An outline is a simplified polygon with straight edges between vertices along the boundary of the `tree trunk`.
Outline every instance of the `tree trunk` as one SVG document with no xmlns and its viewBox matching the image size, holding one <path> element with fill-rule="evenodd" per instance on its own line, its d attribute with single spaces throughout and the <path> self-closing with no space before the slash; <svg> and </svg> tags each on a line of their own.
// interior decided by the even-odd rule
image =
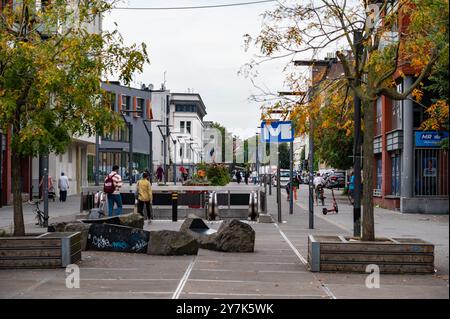
<svg viewBox="0 0 450 319">
<path fill-rule="evenodd" d="M 362 203 L 363 209 L 362 232 L 362 240 L 367 241 L 375 241 L 374 215 L 373 199 L 374 169 L 373 143 L 374 131 L 374 120 L 375 107 L 374 102 L 367 100 L 362 100 L 364 113 L 364 128 L 363 151 L 363 190 Z"/>
<path fill-rule="evenodd" d="M 25 236 L 25 230 L 23 214 L 22 200 L 21 183 L 20 184 L 21 176 L 21 158 L 13 148 L 11 159 L 11 172 L 12 184 L 13 200 L 14 232 L 14 236 Z"/>
</svg>

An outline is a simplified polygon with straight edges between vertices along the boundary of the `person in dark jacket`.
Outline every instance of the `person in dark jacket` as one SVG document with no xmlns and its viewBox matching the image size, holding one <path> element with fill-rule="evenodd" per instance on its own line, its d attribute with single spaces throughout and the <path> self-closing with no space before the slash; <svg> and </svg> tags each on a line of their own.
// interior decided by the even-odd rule
<svg viewBox="0 0 450 319">
<path fill-rule="evenodd" d="M 242 176 L 240 171 L 237 171 L 236 174 L 236 179 L 238 184 L 240 184 L 240 183 L 242 180 Z"/>
</svg>

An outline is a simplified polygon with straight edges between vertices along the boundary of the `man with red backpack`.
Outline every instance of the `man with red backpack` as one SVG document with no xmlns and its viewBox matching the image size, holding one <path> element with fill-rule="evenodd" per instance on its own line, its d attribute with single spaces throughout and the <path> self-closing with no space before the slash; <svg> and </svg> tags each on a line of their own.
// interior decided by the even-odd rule
<svg viewBox="0 0 450 319">
<path fill-rule="evenodd" d="M 104 191 L 107 195 L 108 200 L 108 204 L 109 216 L 113 216 L 113 211 L 114 203 L 118 204 L 117 205 L 117 215 L 121 215 L 122 211 L 122 200 L 120 192 L 120 188 L 122 185 L 122 179 L 118 171 L 120 166 L 114 165 L 110 174 L 106 176 L 104 183 Z"/>
</svg>

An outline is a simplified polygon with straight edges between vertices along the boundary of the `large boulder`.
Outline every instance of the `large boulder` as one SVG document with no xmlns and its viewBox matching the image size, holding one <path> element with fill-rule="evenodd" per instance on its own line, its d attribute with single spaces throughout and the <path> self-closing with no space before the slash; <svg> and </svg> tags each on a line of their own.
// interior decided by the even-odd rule
<svg viewBox="0 0 450 319">
<path fill-rule="evenodd" d="M 84 252 L 87 248 L 87 242 L 88 238 L 89 230 L 92 225 L 93 224 L 87 224 L 79 222 L 71 222 L 73 223 L 68 223 L 65 225 L 64 232 L 81 232 L 81 247 Z"/>
<path fill-rule="evenodd" d="M 129 227 L 143 229 L 144 225 L 144 217 L 141 215 L 137 213 L 131 213 L 129 214 L 119 215 L 120 223 L 123 226 L 127 226 Z"/>
<path fill-rule="evenodd" d="M 216 242 L 217 244 L 217 248 L 219 251 L 230 252 L 254 252 L 255 232 L 249 224 L 240 221 L 236 219 L 232 220 L 227 220 L 223 221 L 217 232 Z"/>
<path fill-rule="evenodd" d="M 147 250 L 147 254 L 154 255 L 192 255 L 197 254 L 199 245 L 194 237 L 185 232 L 163 230 L 161 231 L 151 231 L 148 245 Z"/>
<path fill-rule="evenodd" d="M 216 230 L 210 229 L 201 218 L 191 216 L 190 214 L 190 218 L 185 219 L 183 223 L 180 228 L 180 232 L 186 233 L 195 238 L 200 248 L 212 250 L 218 250 L 217 245 L 217 234 Z"/>
</svg>

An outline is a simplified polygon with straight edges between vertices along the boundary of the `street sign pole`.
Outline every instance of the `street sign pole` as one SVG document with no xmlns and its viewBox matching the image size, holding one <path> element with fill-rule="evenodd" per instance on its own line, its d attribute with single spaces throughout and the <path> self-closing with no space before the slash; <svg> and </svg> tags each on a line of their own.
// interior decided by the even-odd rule
<svg viewBox="0 0 450 319">
<path fill-rule="evenodd" d="M 43 183 L 43 189 L 44 209 L 44 227 L 48 227 L 49 210 L 48 193 L 49 192 L 48 185 L 49 176 L 48 172 L 49 168 L 49 157 L 46 153 L 43 157 L 44 166 L 43 171 L 44 176 Z"/>
<path fill-rule="evenodd" d="M 293 192 L 294 188 L 293 181 L 293 142 L 290 142 L 290 197 L 289 210 L 289 214 L 293 215 Z"/>
<path fill-rule="evenodd" d="M 262 134 L 262 140 L 268 142 L 273 143 L 277 143 L 277 175 L 276 179 L 277 183 L 277 190 L 276 188 L 277 196 L 278 222 L 282 223 L 281 193 L 281 187 L 280 164 L 280 143 L 288 142 L 291 143 L 291 153 L 293 148 L 294 133 L 292 127 L 292 121 L 274 121 L 270 120 L 270 123 L 265 121 L 261 122 Z M 291 178 L 293 169 L 292 159 L 291 160 Z M 294 155 L 291 154 L 291 158 Z M 293 205 L 293 202 L 290 204 Z M 270 161 L 269 164 L 270 167 Z"/>
<path fill-rule="evenodd" d="M 314 123 L 312 119 L 310 119 L 309 142 L 309 229 L 314 229 L 314 186 L 313 182 L 314 178 L 314 155 L 313 150 L 314 144 L 313 135 L 314 129 L 313 127 Z"/>
<path fill-rule="evenodd" d="M 280 145 L 281 144 L 277 143 L 277 197 L 278 217 L 278 222 L 281 223 L 282 223 L 282 216 L 281 203 L 281 199 L 280 174 Z"/>
</svg>

